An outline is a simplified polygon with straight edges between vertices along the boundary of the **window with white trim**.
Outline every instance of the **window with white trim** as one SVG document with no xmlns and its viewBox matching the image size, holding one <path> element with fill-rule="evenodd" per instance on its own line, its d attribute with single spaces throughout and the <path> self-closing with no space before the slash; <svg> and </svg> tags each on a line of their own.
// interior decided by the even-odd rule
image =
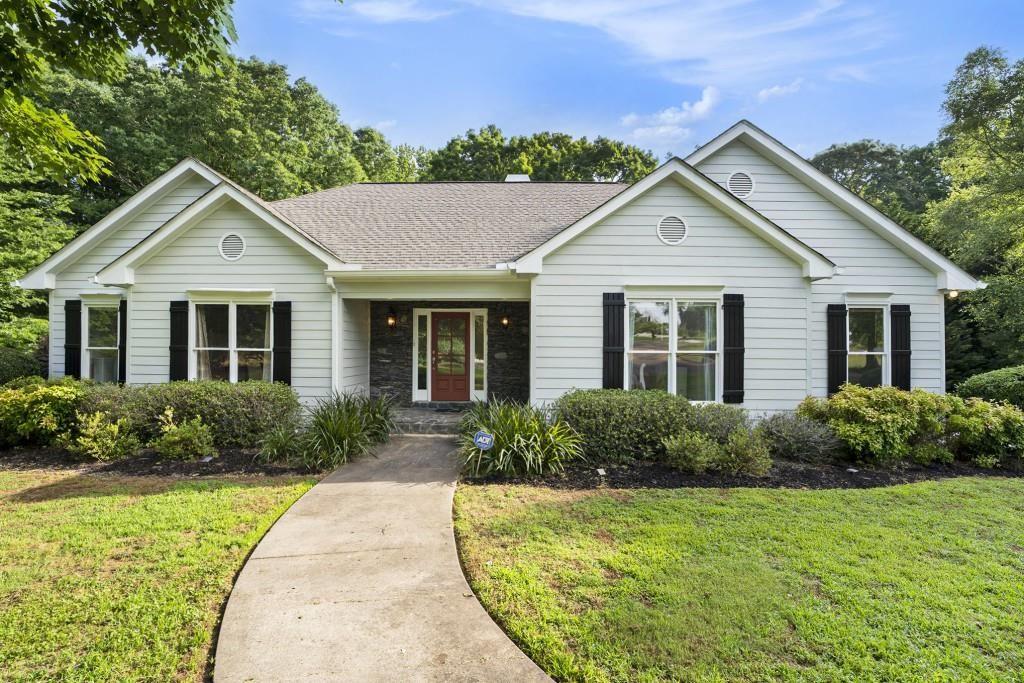
<svg viewBox="0 0 1024 683">
<path fill-rule="evenodd" d="M 661 389 L 687 398 L 692 401 L 717 401 L 719 396 L 719 302 L 671 298 L 660 300 L 631 300 L 627 306 L 628 325 L 626 359 L 627 386 L 631 389 Z"/>
<path fill-rule="evenodd" d="M 120 311 L 118 305 L 107 305 L 89 304 L 84 307 L 86 321 L 85 360 L 86 376 L 97 382 L 115 382 L 119 380 L 118 374 L 119 322 Z"/>
<path fill-rule="evenodd" d="M 868 387 L 887 385 L 889 368 L 888 353 L 887 309 L 883 307 L 849 307 L 847 321 L 848 334 L 847 361 L 847 381 L 852 384 Z"/>
<path fill-rule="evenodd" d="M 222 303 L 195 303 L 194 344 L 195 378 L 201 380 L 213 379 L 234 382 L 252 380 L 272 381 L 272 308 L 270 304 L 253 304 L 230 301 Z"/>
</svg>

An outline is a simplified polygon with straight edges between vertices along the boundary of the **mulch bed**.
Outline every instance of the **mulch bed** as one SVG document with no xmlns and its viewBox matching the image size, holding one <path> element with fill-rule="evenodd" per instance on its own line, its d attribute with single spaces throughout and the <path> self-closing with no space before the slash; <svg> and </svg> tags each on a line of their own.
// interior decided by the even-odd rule
<svg viewBox="0 0 1024 683">
<path fill-rule="evenodd" d="M 93 474 L 114 474 L 122 476 L 163 476 L 188 478 L 193 477 L 229 475 L 257 475 L 268 476 L 298 474 L 307 474 L 304 470 L 273 464 L 266 465 L 254 462 L 255 452 L 238 449 L 222 449 L 219 455 L 208 462 L 190 461 L 172 461 L 159 459 L 154 452 L 145 450 L 133 457 L 112 463 L 84 461 L 61 449 L 14 449 L 0 452 L 0 469 L 68 469 Z"/>
<path fill-rule="evenodd" d="M 1024 477 L 1023 471 L 981 469 L 960 462 L 949 466 L 911 467 L 900 469 L 876 469 L 853 464 L 811 464 L 776 459 L 770 472 L 764 477 L 707 473 L 699 475 L 687 474 L 661 464 L 641 463 L 602 466 L 604 474 L 598 474 L 598 466 L 587 464 L 568 467 L 564 473 L 535 476 L 513 477 L 493 477 L 462 482 L 469 485 L 484 484 L 525 484 L 567 490 L 579 490 L 603 488 L 625 489 L 642 488 L 670 489 L 675 488 L 728 488 L 855 489 L 880 487 L 962 476 L 999 476 Z"/>
</svg>

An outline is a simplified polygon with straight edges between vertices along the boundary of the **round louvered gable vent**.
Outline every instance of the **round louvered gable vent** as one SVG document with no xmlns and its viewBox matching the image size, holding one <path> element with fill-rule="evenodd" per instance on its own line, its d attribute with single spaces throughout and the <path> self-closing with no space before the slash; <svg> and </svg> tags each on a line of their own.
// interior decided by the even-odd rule
<svg viewBox="0 0 1024 683">
<path fill-rule="evenodd" d="M 246 246 L 244 239 L 238 234 L 231 233 L 224 236 L 221 240 L 219 246 L 220 255 L 226 260 L 233 261 L 240 259 L 244 254 Z"/>
<path fill-rule="evenodd" d="M 752 176 L 748 173 L 744 171 L 738 171 L 731 174 L 727 181 L 727 189 L 735 196 L 741 198 L 749 197 L 752 193 L 754 188 L 754 182 Z"/>
<path fill-rule="evenodd" d="M 666 216 L 659 221 L 657 228 L 657 234 L 660 240 L 668 245 L 677 245 L 683 242 L 687 236 L 688 232 L 687 226 L 684 220 L 677 216 Z"/>
</svg>

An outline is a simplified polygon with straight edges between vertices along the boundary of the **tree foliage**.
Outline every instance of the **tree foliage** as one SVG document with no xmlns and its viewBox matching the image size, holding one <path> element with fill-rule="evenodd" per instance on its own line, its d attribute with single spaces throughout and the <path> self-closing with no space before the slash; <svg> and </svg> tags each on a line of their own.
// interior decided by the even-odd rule
<svg viewBox="0 0 1024 683">
<path fill-rule="evenodd" d="M 129 60 L 123 77 L 108 85 L 66 74 L 55 75 L 48 83 L 47 100 L 57 111 L 73 111 L 77 119 L 104 139 L 112 173 L 98 182 L 72 188 L 76 220 L 85 225 L 93 223 L 184 157 L 194 156 L 267 200 L 272 200 L 367 179 L 367 175 L 353 151 L 355 138 L 350 128 L 341 121 L 338 110 L 305 78 L 292 82 L 284 66 L 255 59 L 227 60 L 218 75 L 147 65 L 142 59 Z"/>
<path fill-rule="evenodd" d="M 140 49 L 152 57 L 162 57 L 169 65 L 207 72 L 227 58 L 229 42 L 236 37 L 230 13 L 231 0 L 201 0 L 164 3 L 136 0 L 0 0 L 0 129 L 11 154 L 22 156 L 35 171 L 56 179 L 98 180 L 106 169 L 102 141 L 80 123 L 40 103 L 39 94 L 49 73 L 60 68 L 102 83 L 119 78 L 125 71 L 129 50 Z"/>
<path fill-rule="evenodd" d="M 874 140 L 861 140 L 856 142 L 836 144 L 817 154 L 810 160 L 813 165 L 871 203 L 894 220 L 919 235 L 924 236 L 926 223 L 924 214 L 928 204 L 944 198 L 949 191 L 949 181 L 941 166 L 940 146 L 934 143 L 922 146 L 903 147 Z"/>
<path fill-rule="evenodd" d="M 542 132 L 527 136 L 506 137 L 498 127 L 489 125 L 453 138 L 443 147 L 430 155 L 420 178 L 426 180 L 472 180 L 501 181 L 509 174 L 529 174 L 533 180 L 592 180 L 632 182 L 645 176 L 657 166 L 657 160 L 652 153 L 622 142 L 602 137 L 590 141 L 586 137 L 576 138 L 564 133 Z"/>
<path fill-rule="evenodd" d="M 984 339 L 991 367 L 1024 363 L 1024 61 L 1010 63 L 999 49 L 980 48 L 967 55 L 947 87 L 944 108 L 950 120 L 942 133 L 949 139 L 949 151 L 941 165 L 952 183 L 947 197 L 930 205 L 928 216 L 933 242 L 972 274 L 984 278 L 989 288 L 963 296 L 959 312 L 969 317 L 980 339 Z"/>
</svg>

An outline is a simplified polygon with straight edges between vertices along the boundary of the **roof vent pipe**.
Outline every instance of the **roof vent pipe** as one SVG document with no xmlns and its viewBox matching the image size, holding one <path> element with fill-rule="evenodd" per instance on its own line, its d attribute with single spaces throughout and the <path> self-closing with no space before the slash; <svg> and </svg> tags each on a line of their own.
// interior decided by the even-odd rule
<svg viewBox="0 0 1024 683">
<path fill-rule="evenodd" d="M 530 182 L 530 176 L 527 174 L 507 174 L 504 182 Z"/>
</svg>

